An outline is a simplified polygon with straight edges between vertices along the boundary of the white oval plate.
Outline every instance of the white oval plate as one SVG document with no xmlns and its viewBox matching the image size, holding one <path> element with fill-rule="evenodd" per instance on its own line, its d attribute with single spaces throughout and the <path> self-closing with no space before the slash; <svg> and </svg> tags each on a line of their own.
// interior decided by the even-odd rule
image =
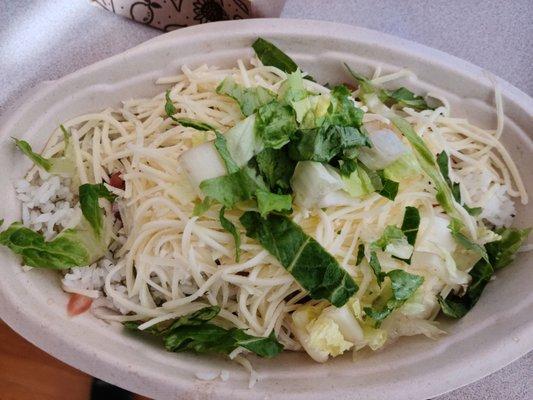
<svg viewBox="0 0 533 400">
<path fill-rule="evenodd" d="M 469 383 L 497 370 L 533 348 L 533 293 L 530 289 L 533 272 L 524 253 L 512 265 L 499 273 L 495 282 L 489 284 L 481 300 L 472 312 L 456 323 L 445 323 L 444 328 L 451 333 L 437 342 L 420 337 L 407 338 L 381 352 L 362 354 L 354 364 L 350 356 L 340 357 L 324 365 L 314 363 L 304 354 L 286 353 L 274 360 L 253 360 L 261 379 L 252 391 L 247 388 L 248 375 L 238 366 L 216 357 L 171 353 L 126 334 L 117 326 L 110 326 L 87 313 L 73 319 L 66 316 L 67 296 L 61 291 L 57 274 L 52 271 L 35 270 L 22 272 L 17 258 L 1 247 L 0 252 L 0 315 L 13 329 L 38 346 L 64 362 L 104 380 L 141 394 L 161 399 L 192 398 L 248 399 L 283 398 L 297 399 L 350 398 L 373 399 L 426 399 Z M 7 223 L 20 218 L 20 207 L 12 188 L 13 180 L 23 177 L 30 163 L 15 150 L 9 137 L 16 136 L 30 141 L 37 149 L 42 148 L 50 133 L 60 122 L 80 114 L 98 110 L 135 96 L 149 96 L 165 89 L 152 83 L 159 77 L 172 74 L 183 64 L 234 65 L 237 58 L 252 55 L 251 44 L 258 36 L 274 41 L 311 74 L 324 82 L 336 83 L 349 80 L 341 63 L 346 62 L 367 75 L 379 64 L 386 72 L 406 67 L 418 74 L 419 81 L 401 82 L 419 90 L 444 93 L 450 99 L 455 115 L 465 115 L 483 126 L 494 127 L 493 84 L 483 70 L 457 58 L 426 47 L 370 30 L 326 22 L 279 19 L 263 19 L 213 23 L 180 30 L 163 35 L 130 50 L 43 86 L 33 94 L 3 124 L 0 135 L 0 187 L 5 188 L 0 195 Z M 499 79 L 507 116 L 503 140 L 522 172 L 527 188 L 533 193 L 532 155 L 533 141 L 525 132 L 532 122 L 533 99 Z M 230 371 L 230 381 L 197 381 L 195 372 L 224 368 Z M 519 205 L 517 223 L 521 226 L 533 225 L 532 210 Z"/>
</svg>

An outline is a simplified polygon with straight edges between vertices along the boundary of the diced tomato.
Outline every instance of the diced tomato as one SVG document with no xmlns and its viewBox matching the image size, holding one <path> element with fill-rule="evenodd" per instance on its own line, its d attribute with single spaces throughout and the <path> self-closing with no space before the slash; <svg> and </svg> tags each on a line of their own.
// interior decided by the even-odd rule
<svg viewBox="0 0 533 400">
<path fill-rule="evenodd" d="M 80 294 L 74 293 L 70 295 L 70 298 L 67 307 L 67 314 L 70 316 L 75 316 L 83 313 L 87 311 L 91 306 L 93 299 L 89 297 Z"/>
<path fill-rule="evenodd" d="M 346 86 L 350 92 L 352 92 L 356 90 L 356 88 L 353 84 L 347 83 L 343 83 L 345 87 Z"/>
<path fill-rule="evenodd" d="M 110 179 L 109 184 L 113 187 L 124 190 L 125 188 L 125 181 L 123 180 L 121 176 L 121 172 L 114 172 L 110 177 Z"/>
</svg>

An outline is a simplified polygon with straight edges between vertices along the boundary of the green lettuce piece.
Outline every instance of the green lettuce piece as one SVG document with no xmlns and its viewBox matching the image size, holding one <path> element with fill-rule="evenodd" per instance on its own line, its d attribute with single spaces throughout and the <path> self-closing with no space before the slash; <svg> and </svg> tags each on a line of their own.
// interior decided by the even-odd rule
<svg viewBox="0 0 533 400">
<path fill-rule="evenodd" d="M 433 108 L 429 106 L 423 97 L 416 95 L 412 92 L 404 87 L 401 87 L 393 91 L 390 91 L 385 89 L 381 89 L 379 95 L 381 100 L 389 107 L 395 104 L 397 104 L 402 107 L 409 107 L 414 109 L 420 111 Z"/>
<path fill-rule="evenodd" d="M 255 127 L 256 121 L 256 115 L 252 115 L 237 123 L 234 127 L 225 132 L 224 136 L 226 140 L 226 145 L 232 158 L 238 166 L 243 167 L 257 154 L 261 152 L 264 148 L 264 144 L 260 137 L 256 133 Z"/>
<path fill-rule="evenodd" d="M 456 219 L 460 220 L 461 214 L 457 211 L 453 193 L 439 169 L 435 158 L 423 141 L 416 133 L 408 122 L 404 119 L 400 117 L 393 117 L 391 121 L 409 141 L 413 147 L 419 163 L 422 169 L 431 180 L 437 191 L 436 198 L 439 203 L 447 214 Z M 461 227 L 464 224 L 460 223 Z"/>
<path fill-rule="evenodd" d="M 464 203 L 461 199 L 460 184 L 452 181 L 449 177 L 449 157 L 445 151 L 439 153 L 436 158 L 440 171 L 451 190 L 454 198 L 456 202 L 462 205 L 468 213 L 474 217 L 480 215 L 482 211 L 482 207 L 470 207 Z"/>
<path fill-rule="evenodd" d="M 347 192 L 353 197 L 360 197 L 366 195 L 375 191 L 375 189 L 370 178 L 365 169 L 358 165 L 356 170 L 351 173 L 348 177 L 341 175 L 344 185 L 343 189 Z"/>
<path fill-rule="evenodd" d="M 216 128 L 207 123 L 192 119 L 188 118 L 176 118 L 172 117 L 172 119 L 179 123 L 181 125 L 185 127 L 190 127 L 200 131 L 216 131 Z"/>
<path fill-rule="evenodd" d="M 289 155 L 293 160 L 302 161 L 314 161 L 327 163 L 347 150 L 363 146 L 370 146 L 369 138 L 357 128 L 346 126 L 331 125 L 325 124 L 318 128 L 302 130 L 297 131 L 294 138 L 289 145 Z"/>
<path fill-rule="evenodd" d="M 379 192 L 380 195 L 387 198 L 393 202 L 398 192 L 399 187 L 399 183 L 395 181 L 389 179 L 383 176 L 381 176 L 382 188 Z"/>
<path fill-rule="evenodd" d="M 531 229 L 500 228 L 495 231 L 501 237 L 499 240 L 485 244 L 485 249 L 488 259 L 484 258 L 480 259 L 469 272 L 472 278 L 470 284 L 463 296 L 452 294 L 443 299 L 440 295 L 438 299 L 443 313 L 452 318 L 461 318 L 469 312 L 475 305 L 478 301 L 486 285 L 487 285 L 495 271 L 508 265 L 515 257 L 516 253 L 527 237 Z"/>
<path fill-rule="evenodd" d="M 259 212 L 263 218 L 271 212 L 275 211 L 279 212 L 290 211 L 292 208 L 292 199 L 291 195 L 285 194 L 277 194 L 263 190 L 257 190 L 255 194 L 258 206 Z"/>
<path fill-rule="evenodd" d="M 285 81 L 281 85 L 278 91 L 278 99 L 281 103 L 289 105 L 302 100 L 308 96 L 308 92 L 305 90 L 303 82 L 303 75 L 300 70 L 296 70 L 296 71 L 288 75 Z"/>
<path fill-rule="evenodd" d="M 215 90 L 219 94 L 228 96 L 234 99 L 238 104 L 244 116 L 249 116 L 262 106 L 276 99 L 276 95 L 269 90 L 259 86 L 248 88 L 242 86 L 236 83 L 232 77 L 226 77 Z"/>
<path fill-rule="evenodd" d="M 388 225 L 384 230 L 380 238 L 372 243 L 372 248 L 381 250 L 385 250 L 386 246 L 394 242 L 399 241 L 408 241 L 403 231 L 399 228 L 393 225 Z"/>
<path fill-rule="evenodd" d="M 192 215 L 195 216 L 200 216 L 202 215 L 209 210 L 214 203 L 214 199 L 209 198 L 211 197 L 206 196 L 202 201 L 195 204 Z"/>
<path fill-rule="evenodd" d="M 227 171 L 229 174 L 236 172 L 240 169 L 236 162 L 233 159 L 228 149 L 226 137 L 218 132 L 214 132 L 216 133 L 216 137 L 214 141 L 214 146 L 218 152 L 224 163 Z"/>
<path fill-rule="evenodd" d="M 294 72 L 298 69 L 298 65 L 287 55 L 272 43 L 262 38 L 259 38 L 251 45 L 260 61 L 265 65 L 275 67 L 286 73 L 290 73 Z"/>
<path fill-rule="evenodd" d="M 397 104 L 402 107 L 409 107 L 419 111 L 427 109 L 434 109 L 429 106 L 423 97 L 416 95 L 405 87 L 401 87 L 393 91 L 381 88 L 379 88 L 372 84 L 370 80 L 354 71 L 346 64 L 344 64 L 349 72 L 357 81 L 363 91 L 368 93 L 372 92 L 376 93 L 380 101 L 387 106 L 390 107 L 395 104 Z"/>
<path fill-rule="evenodd" d="M 407 152 L 401 156 L 395 161 L 387 167 L 383 169 L 383 176 L 388 179 L 399 182 L 418 176 L 422 171 L 418 162 L 415 156 L 412 152 Z"/>
<path fill-rule="evenodd" d="M 485 247 L 478 244 L 473 241 L 466 236 L 462 232 L 463 225 L 458 219 L 452 218 L 448 227 L 450 231 L 452 236 L 461 246 L 467 250 L 472 251 L 476 253 L 480 256 L 488 263 L 490 263 L 489 257 Z"/>
<path fill-rule="evenodd" d="M 327 119 L 329 124 L 342 126 L 361 127 L 364 113 L 361 109 L 355 106 L 351 97 L 351 93 L 347 87 L 343 85 L 339 85 L 334 87 L 331 91 L 331 103 L 328 109 Z"/>
<path fill-rule="evenodd" d="M 70 141 L 70 135 L 63 125 L 59 125 L 63 134 L 65 145 L 64 155 L 61 157 L 45 158 L 37 153 L 33 152 L 31 145 L 26 141 L 13 138 L 18 149 L 25 155 L 35 164 L 47 172 L 54 175 L 69 176 L 74 176 L 77 170 L 76 163 L 75 165 L 73 150 Z"/>
<path fill-rule="evenodd" d="M 149 328 L 145 331 L 138 331 L 139 322 L 124 322 L 125 327 L 138 333 L 145 332 L 161 338 L 166 349 L 173 352 L 192 351 L 198 353 L 214 353 L 227 355 L 238 347 L 243 347 L 261 357 L 271 358 L 277 355 L 283 350 L 283 346 L 279 343 L 273 333 L 268 337 L 257 337 L 247 334 L 243 330 L 235 328 L 227 329 L 221 327 L 210 322 L 220 311 L 220 307 L 216 306 L 206 307 L 188 315 L 181 317 L 170 323 L 166 322 Z"/>
<path fill-rule="evenodd" d="M 265 147 L 279 149 L 288 143 L 298 128 L 292 107 L 280 103 L 276 101 L 273 101 L 260 107 L 257 111 L 255 129 L 257 134 L 262 140 Z"/>
<path fill-rule="evenodd" d="M 407 206 L 405 210 L 403 219 L 401 229 L 406 238 L 408 243 L 413 246 L 415 245 L 420 223 L 420 215 L 419 210 L 415 207 Z"/>
<path fill-rule="evenodd" d="M 43 157 L 37 153 L 33 152 L 31 145 L 27 142 L 23 140 L 19 140 L 13 137 L 16 145 L 22 153 L 26 155 L 32 162 L 48 172 L 52 169 L 53 161 L 49 159 Z"/>
<path fill-rule="evenodd" d="M 257 212 L 247 211 L 240 218 L 241 224 L 245 227 L 247 236 L 257 240 L 268 251 L 273 255 L 310 295 L 314 299 L 326 299 L 337 307 L 343 306 L 357 290 L 357 285 L 347 272 L 341 268 L 336 259 L 330 254 L 315 240 L 304 232 L 300 227 L 285 216 L 275 214 L 271 214 L 264 218 Z"/>
<path fill-rule="evenodd" d="M 80 238 L 85 233 L 74 229 L 68 229 L 59 234 L 52 241 L 46 241 L 42 235 L 30 229 L 25 227 L 19 222 L 15 222 L 9 226 L 6 230 L 0 233 L 0 244 L 8 247 L 15 253 L 21 255 L 23 264 L 31 267 L 53 269 L 67 269 L 73 267 L 86 265 L 90 264 L 92 256 L 90 252 L 92 249 L 84 245 Z M 85 234 L 92 235 L 92 231 Z"/>
<path fill-rule="evenodd" d="M 485 245 L 491 264 L 495 270 L 501 269 L 511 263 L 514 259 L 517 252 L 527 238 L 532 228 L 521 229 L 511 228 L 499 228 L 495 230 L 496 234 L 500 235 L 501 239 L 488 243 Z"/>
<path fill-rule="evenodd" d="M 347 159 L 340 159 L 339 162 L 339 172 L 342 177 L 344 177 L 349 178 L 351 174 L 357 170 L 358 166 L 357 161 L 353 159 L 349 158 L 345 158 Z"/>
<path fill-rule="evenodd" d="M 293 175 L 296 166 L 296 162 L 291 159 L 288 154 L 287 147 L 283 148 L 279 149 L 266 148 L 255 157 L 254 164 L 256 167 L 258 173 L 264 180 L 267 186 L 272 192 L 280 194 L 287 194 L 291 191 L 290 180 Z"/>
<path fill-rule="evenodd" d="M 170 90 L 165 91 L 165 112 L 167 116 L 174 120 L 177 120 L 172 116 L 177 113 L 177 110 L 172 101 L 170 97 Z"/>
<path fill-rule="evenodd" d="M 226 175 L 202 181 L 200 184 L 200 188 L 204 195 L 216 200 L 217 201 L 228 208 L 232 208 L 236 203 L 251 199 L 258 187 L 256 182 L 250 174 L 247 168 L 242 168 L 236 172 Z"/>
<path fill-rule="evenodd" d="M 465 294 L 461 296 L 450 294 L 445 300 L 440 296 L 438 296 L 439 303 L 444 314 L 452 318 L 461 318 L 471 310 L 478 301 L 484 289 L 490 280 L 494 272 L 493 267 L 486 260 L 482 258 L 474 266 L 469 273 L 472 278 Z"/>
<path fill-rule="evenodd" d="M 79 187 L 79 198 L 81 210 L 83 215 L 95 232 L 97 236 L 101 235 L 104 224 L 104 216 L 102 210 L 99 206 L 98 201 L 99 198 L 103 198 L 111 202 L 115 200 L 116 196 L 107 189 L 104 184 L 84 184 Z"/>
<path fill-rule="evenodd" d="M 393 311 L 401 307 L 415 292 L 422 284 L 425 281 L 423 277 L 405 272 L 404 270 L 397 269 L 389 272 L 385 275 L 390 279 L 392 290 L 392 295 L 381 309 L 376 309 L 369 307 L 365 307 L 364 310 L 366 315 L 374 320 L 376 327 L 379 327 L 383 320 L 389 316 Z"/>
<path fill-rule="evenodd" d="M 376 277 L 377 282 L 380 287 L 383 282 L 387 274 L 383 272 L 382 271 L 380 262 L 378 257 L 376 251 L 371 251 L 371 256 L 369 261 L 369 265 L 373 271 Z"/>
<path fill-rule="evenodd" d="M 326 119 L 326 116 L 331 103 L 329 98 L 324 95 L 310 95 L 298 101 L 293 101 L 291 104 L 296 114 L 296 118 L 301 129 L 308 129 L 315 128 L 322 125 Z"/>
<path fill-rule="evenodd" d="M 84 218 L 75 228 L 63 230 L 52 240 L 46 241 L 43 235 L 24 226 L 19 222 L 12 223 L 5 231 L 0 233 L 0 244 L 8 247 L 15 253 L 21 255 L 23 264 L 31 267 L 53 269 L 67 269 L 73 267 L 89 265 L 101 258 L 106 252 L 110 237 L 109 233 L 104 229 L 103 218 L 103 211 L 98 204 L 98 199 L 102 197 L 112 201 L 114 197 L 103 186 L 87 184 L 80 186 L 80 203 Z"/>
<path fill-rule="evenodd" d="M 222 227 L 232 235 L 234 239 L 235 245 L 235 259 L 238 263 L 240 259 L 240 248 L 241 240 L 240 235 L 235 225 L 229 220 L 224 216 L 226 208 L 223 206 L 219 213 L 219 219 Z"/>
<path fill-rule="evenodd" d="M 202 181 L 199 187 L 206 196 L 217 201 L 227 208 L 231 208 L 240 202 L 256 198 L 260 212 L 264 215 L 273 211 L 283 212 L 291 209 L 291 195 L 282 195 L 269 192 L 261 177 L 258 177 L 252 169 L 248 167 L 244 167 L 236 172 L 223 176 Z"/>
<path fill-rule="evenodd" d="M 165 111 L 166 115 L 174 121 L 185 127 L 190 127 L 196 129 L 200 131 L 214 131 L 217 129 L 207 123 L 193 119 L 189 118 L 177 118 L 173 116 L 178 112 L 172 101 L 170 97 L 170 90 L 167 90 L 165 94 Z"/>
</svg>

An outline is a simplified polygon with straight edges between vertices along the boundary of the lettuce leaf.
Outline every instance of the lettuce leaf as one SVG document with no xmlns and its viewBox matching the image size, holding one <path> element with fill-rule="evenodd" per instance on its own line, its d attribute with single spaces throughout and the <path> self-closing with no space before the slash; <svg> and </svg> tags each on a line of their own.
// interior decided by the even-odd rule
<svg viewBox="0 0 533 400">
<path fill-rule="evenodd" d="M 424 281 L 424 277 L 408 273 L 403 270 L 397 269 L 388 272 L 386 275 L 390 280 L 392 289 L 392 295 L 381 309 L 376 309 L 369 307 L 365 307 L 364 310 L 366 315 L 375 321 L 375 326 L 379 327 L 382 321 L 390 315 L 395 310 L 401 307 L 415 292 L 422 284 Z"/>
<path fill-rule="evenodd" d="M 482 207 L 476 207 L 472 208 L 465 204 L 461 199 L 460 184 L 452 181 L 449 177 L 449 157 L 445 151 L 439 153 L 436 158 L 440 171 L 451 190 L 454 198 L 456 202 L 462 205 L 468 213 L 474 217 L 480 215 L 482 211 Z"/>
<path fill-rule="evenodd" d="M 30 229 L 25 227 L 19 222 L 15 222 L 9 226 L 9 228 L 0 233 L 0 244 L 8 247 L 15 253 L 22 256 L 23 265 L 40 268 L 55 269 L 67 269 L 73 267 L 87 265 L 90 263 L 91 255 L 88 248 L 79 241 L 78 236 L 82 233 L 77 230 L 71 229 L 66 230 L 59 234 L 52 241 L 46 241 L 42 235 Z"/>
<path fill-rule="evenodd" d="M 208 196 L 206 196 L 202 201 L 195 204 L 192 215 L 195 216 L 200 216 L 202 215 L 209 210 L 214 203 L 214 199 L 212 199 Z"/>
<path fill-rule="evenodd" d="M 253 161 L 258 173 L 264 180 L 267 186 L 272 192 L 280 194 L 286 194 L 290 192 L 290 180 L 294 173 L 296 162 L 289 158 L 287 146 L 280 149 L 276 149 L 268 148 L 257 154 L 257 155 Z"/>
<path fill-rule="evenodd" d="M 216 136 L 214 142 L 214 146 L 218 152 L 224 163 L 227 171 L 230 174 L 238 171 L 239 167 L 232 157 L 228 149 L 226 137 L 218 132 L 215 132 Z"/>
<path fill-rule="evenodd" d="M 370 146 L 368 138 L 362 131 L 355 127 L 324 124 L 319 128 L 301 130 L 297 131 L 294 138 L 289 145 L 289 155 L 293 160 L 302 161 L 314 161 L 327 163 L 347 150 L 362 146 Z"/>
<path fill-rule="evenodd" d="M 238 104 L 244 116 L 248 116 L 254 113 L 262 106 L 276 99 L 276 94 L 265 88 L 258 86 L 250 88 L 247 88 L 236 83 L 232 77 L 226 77 L 215 90 L 219 94 L 228 96 L 234 99 Z"/>
<path fill-rule="evenodd" d="M 290 211 L 292 208 L 292 199 L 291 195 L 285 194 L 278 194 L 258 189 L 255 194 L 258 206 L 259 212 L 263 218 L 271 212 L 275 211 L 279 212 Z"/>
<path fill-rule="evenodd" d="M 467 250 L 477 253 L 480 256 L 488 263 L 490 263 L 489 257 L 485 247 L 478 244 L 473 241 L 466 236 L 462 232 L 462 223 L 458 220 L 456 218 L 452 218 L 448 227 L 450 231 L 453 238 L 463 247 Z"/>
<path fill-rule="evenodd" d="M 441 307 L 442 312 L 449 317 L 454 318 L 461 318 L 469 312 L 475 305 L 478 301 L 485 287 L 490 280 L 495 271 L 508 265 L 515 257 L 516 253 L 522 244 L 526 240 L 531 229 L 502 228 L 495 231 L 501 237 L 499 240 L 485 244 L 485 251 L 488 258 L 483 258 L 476 263 L 469 273 L 472 278 L 470 284 L 465 293 L 461 296 L 453 294 L 449 295 L 445 299 L 439 296 L 438 300 Z"/>
<path fill-rule="evenodd" d="M 298 69 L 298 65 L 287 55 L 272 43 L 262 38 L 259 38 L 251 45 L 257 56 L 264 65 L 269 66 L 273 66 L 286 73 L 290 73 L 294 72 Z"/>
<path fill-rule="evenodd" d="M 331 102 L 329 108 L 328 107 L 327 119 L 330 125 L 348 126 L 355 127 L 361 127 L 364 113 L 360 108 L 356 107 L 351 97 L 351 93 L 347 87 L 343 85 L 338 85 L 333 88 L 330 93 L 331 95 Z"/>
<path fill-rule="evenodd" d="M 403 108 L 404 107 L 409 107 L 419 111 L 433 108 L 429 106 L 423 97 L 416 95 L 405 87 L 401 87 L 393 91 L 388 90 L 383 88 L 379 88 L 372 84 L 370 80 L 354 71 L 346 64 L 344 64 L 349 72 L 356 80 L 364 92 L 375 92 L 382 103 L 389 107 L 396 104 Z"/>
<path fill-rule="evenodd" d="M 440 171 L 435 158 L 420 136 L 418 136 L 409 123 L 404 119 L 400 117 L 392 117 L 391 121 L 409 141 L 413 147 L 419 163 L 422 169 L 428 176 L 431 180 L 437 191 L 436 198 L 439 203 L 447 214 L 460 221 L 461 214 L 457 211 L 453 194 L 451 189 Z M 462 226 L 462 222 L 458 223 Z"/>
<path fill-rule="evenodd" d="M 173 352 L 192 351 L 198 353 L 215 353 L 227 355 L 238 347 L 243 347 L 261 357 L 271 358 L 277 355 L 283 350 L 283 346 L 279 343 L 273 333 L 268 337 L 258 337 L 247 334 L 243 330 L 235 328 L 227 329 L 221 327 L 210 322 L 220 311 L 220 306 L 210 306 L 179 318 L 170 323 L 166 322 L 154 326 L 144 331 L 138 331 L 139 322 L 127 322 L 123 324 L 126 328 L 139 333 L 145 332 L 161 338 L 166 349 Z"/>
<path fill-rule="evenodd" d="M 275 100 L 258 108 L 256 116 L 256 120 L 255 129 L 257 134 L 262 140 L 265 147 L 270 148 L 279 149 L 288 143 L 298 128 L 294 112 L 292 107 L 280 103 Z"/>
<path fill-rule="evenodd" d="M 116 196 L 107 189 L 104 184 L 84 184 L 79 187 L 79 198 L 82 214 L 89 223 L 97 236 L 100 236 L 104 225 L 104 216 L 102 210 L 99 206 L 98 201 L 99 198 L 103 198 L 111 202 L 115 200 Z"/>
<path fill-rule="evenodd" d="M 382 196 L 387 198 L 393 202 L 398 192 L 399 187 L 399 183 L 395 181 L 389 179 L 381 175 L 382 188 L 378 193 Z"/>
<path fill-rule="evenodd" d="M 247 236 L 255 239 L 280 262 L 291 275 L 297 280 L 313 299 L 326 299 L 337 307 L 343 306 L 358 289 L 354 281 L 346 271 L 340 267 L 336 259 L 323 248 L 318 242 L 308 235 L 296 224 L 287 217 L 281 215 L 271 214 L 264 218 L 257 212 L 247 211 L 241 216 L 240 221 L 245 228 Z"/>
<path fill-rule="evenodd" d="M 19 222 L 12 223 L 5 231 L 0 233 L 0 244 L 8 247 L 15 253 L 21 255 L 23 264 L 37 268 L 58 269 L 66 269 L 78 266 L 87 266 L 101 258 L 106 252 L 110 236 L 104 228 L 103 211 L 98 204 L 98 199 L 102 197 L 111 201 L 115 198 L 102 184 L 98 185 L 81 185 L 79 194 L 81 207 L 84 218 L 75 228 L 63 230 L 52 240 L 46 241 L 43 235 L 24 226 Z"/>
<path fill-rule="evenodd" d="M 251 176 L 246 167 L 233 173 L 219 177 L 205 180 L 200 183 L 200 190 L 207 196 L 217 201 L 228 208 L 232 208 L 236 203 L 247 200 L 252 198 L 257 188 L 257 183 Z"/>
<path fill-rule="evenodd" d="M 400 107 L 409 107 L 414 109 L 420 111 L 433 108 L 429 106 L 423 97 L 416 95 L 412 92 L 404 87 L 401 87 L 393 91 L 390 91 L 385 89 L 381 89 L 379 95 L 381 100 L 389 107 L 397 103 Z"/>
<path fill-rule="evenodd" d="M 517 252 L 527 238 L 532 228 L 521 229 L 511 228 L 499 228 L 495 230 L 496 234 L 500 235 L 501 239 L 488 243 L 485 245 L 491 264 L 495 270 L 501 269 L 511 263 L 514 259 Z"/>
<path fill-rule="evenodd" d="M 407 206 L 405 210 L 403 219 L 401 229 L 403 233 L 407 239 L 408 243 L 413 246 L 415 245 L 419 227 L 420 223 L 420 215 L 419 210 L 415 207 Z"/>
<path fill-rule="evenodd" d="M 74 176 L 77 170 L 77 169 L 74 159 L 73 150 L 70 141 L 70 135 L 63 125 L 60 125 L 63 135 L 65 144 L 64 153 L 63 157 L 43 158 L 40 154 L 33 152 L 31 145 L 26 141 L 13 138 L 18 149 L 25 155 L 35 164 L 47 172 L 54 175 L 69 176 Z"/>
<path fill-rule="evenodd" d="M 215 128 L 207 123 L 192 119 L 188 118 L 175 118 L 171 116 L 171 118 L 177 122 L 181 125 L 185 127 L 190 127 L 200 131 L 216 131 L 216 128 Z"/>
<path fill-rule="evenodd" d="M 170 97 L 170 90 L 167 90 L 165 94 L 165 111 L 166 115 L 174 121 L 185 127 L 190 127 L 196 129 L 200 131 L 214 131 L 217 129 L 207 123 L 196 120 L 189 118 L 177 118 L 173 116 L 178 112 L 172 101 Z"/>
<path fill-rule="evenodd" d="M 308 96 L 308 92 L 305 90 L 303 82 L 303 75 L 300 70 L 296 70 L 296 71 L 288 75 L 285 81 L 281 85 L 278 91 L 278 100 L 284 104 L 289 104 L 289 105 L 302 100 Z"/>
<path fill-rule="evenodd" d="M 234 239 L 235 245 L 235 261 L 239 263 L 240 257 L 240 248 L 241 240 L 240 235 L 235 225 L 229 220 L 224 216 L 226 208 L 223 206 L 219 213 L 219 219 L 222 227 L 232 235 Z"/>
</svg>

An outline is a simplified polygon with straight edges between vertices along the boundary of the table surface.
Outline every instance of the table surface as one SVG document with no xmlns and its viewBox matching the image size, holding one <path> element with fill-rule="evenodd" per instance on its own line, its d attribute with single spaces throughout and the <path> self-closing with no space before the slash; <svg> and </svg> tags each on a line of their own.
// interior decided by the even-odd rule
<svg viewBox="0 0 533 400">
<path fill-rule="evenodd" d="M 371 2 L 360 0 L 339 0 L 327 2 L 320 0 L 288 0 L 282 12 L 282 17 L 320 19 L 348 23 L 386 32 L 436 48 L 470 61 L 507 80 L 528 94 L 533 95 L 533 0 L 516 0 L 505 2 L 497 0 L 400 1 L 394 0 L 378 0 Z M 154 29 L 117 17 L 82 0 L 57 0 L 50 2 L 28 0 L 0 2 L 0 95 L 0 114 L 9 109 L 23 94 L 42 81 L 55 79 L 134 46 L 161 33 Z M 21 339 L 4 325 L 0 325 L 0 387 L 12 390 L 0 395 L 0 399 L 62 399 L 65 394 L 61 392 L 61 387 L 78 388 L 69 398 L 88 399 L 88 376 L 53 359 Z M 496 399 L 523 400 L 532 398 L 533 378 L 533 351 L 499 371 L 477 382 L 439 397 L 438 400 Z M 53 365 L 42 370 L 42 374 L 20 374 L 30 366 Z M 23 351 L 14 351 L 8 343 L 19 343 Z"/>
</svg>

